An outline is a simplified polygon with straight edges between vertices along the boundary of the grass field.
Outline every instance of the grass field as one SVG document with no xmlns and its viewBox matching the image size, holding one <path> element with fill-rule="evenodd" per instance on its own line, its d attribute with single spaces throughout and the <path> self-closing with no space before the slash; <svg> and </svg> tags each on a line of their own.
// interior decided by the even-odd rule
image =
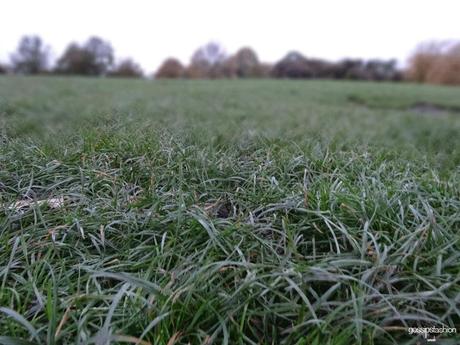
<svg viewBox="0 0 460 345">
<path fill-rule="evenodd" d="M 447 326 L 460 328 L 460 88 L 360 82 L 306 81 L 131 81 L 111 79 L 1 77 L 0 82 L 0 344 L 106 344 L 110 343 L 177 344 L 414 344 L 421 339 L 407 334 L 407 327 Z M 459 344 L 460 334 L 449 334 L 437 343 Z"/>
</svg>

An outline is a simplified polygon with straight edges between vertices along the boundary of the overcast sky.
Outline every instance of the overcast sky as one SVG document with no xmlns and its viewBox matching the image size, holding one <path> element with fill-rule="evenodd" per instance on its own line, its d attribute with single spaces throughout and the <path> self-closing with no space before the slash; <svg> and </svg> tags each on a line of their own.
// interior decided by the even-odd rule
<svg viewBox="0 0 460 345">
<path fill-rule="evenodd" d="M 6 62 L 21 36 L 27 34 L 39 34 L 51 48 L 54 57 L 59 56 L 70 41 L 84 42 L 90 35 L 97 35 L 112 42 L 117 58 L 132 57 L 148 72 L 154 71 L 165 57 L 174 56 L 186 64 L 196 48 L 211 40 L 220 42 L 230 54 L 242 46 L 251 46 L 256 50 L 261 60 L 273 63 L 291 50 L 298 50 L 308 56 L 335 60 L 345 57 L 378 58 L 397 58 L 402 64 L 419 41 L 435 39 L 460 39 L 460 0 L 271 0 L 128 0 L 3 0 L 0 6 L 0 61 Z"/>
</svg>

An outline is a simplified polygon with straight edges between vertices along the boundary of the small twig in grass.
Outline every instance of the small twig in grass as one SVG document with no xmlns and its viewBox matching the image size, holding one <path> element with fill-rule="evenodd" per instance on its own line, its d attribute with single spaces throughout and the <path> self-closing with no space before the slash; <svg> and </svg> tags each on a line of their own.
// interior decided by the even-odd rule
<svg viewBox="0 0 460 345">
<path fill-rule="evenodd" d="M 62 329 L 62 328 L 68 319 L 70 311 L 71 311 L 71 306 L 68 306 L 66 310 L 56 330 L 55 334 L 55 338 L 58 338 Z"/>
</svg>

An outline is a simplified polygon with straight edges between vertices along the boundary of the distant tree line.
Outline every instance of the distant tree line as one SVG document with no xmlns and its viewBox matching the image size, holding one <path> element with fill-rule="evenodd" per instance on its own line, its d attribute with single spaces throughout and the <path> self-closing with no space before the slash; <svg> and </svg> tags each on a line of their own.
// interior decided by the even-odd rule
<svg viewBox="0 0 460 345">
<path fill-rule="evenodd" d="M 69 75 L 100 76 L 135 77 L 142 77 L 144 73 L 139 65 L 130 59 L 123 60 L 115 65 L 114 51 L 110 43 L 98 37 L 91 37 L 83 44 L 72 43 L 67 47 L 62 56 L 58 58 L 54 67 L 50 68 L 50 57 L 49 49 L 38 36 L 25 36 L 20 41 L 17 49 L 15 53 L 11 55 L 11 66 L 8 66 L 0 64 L 0 73 L 6 73 L 11 71 L 12 73 L 29 75 L 46 74 Z"/>
<path fill-rule="evenodd" d="M 385 61 L 381 60 L 375 60 L 365 61 L 357 59 L 348 59 L 337 62 L 330 62 L 325 60 L 308 58 L 297 52 L 291 52 L 278 62 L 272 65 L 260 62 L 255 51 L 247 47 L 242 48 L 233 55 L 227 56 L 222 48 L 216 43 L 211 42 L 200 48 L 194 53 L 188 66 L 182 65 L 179 60 L 172 58 L 166 59 L 155 74 L 155 78 L 178 78 L 201 79 L 240 78 L 286 78 L 299 79 L 314 78 L 397 81 L 401 80 L 403 75 L 397 67 L 396 60 Z"/>
<path fill-rule="evenodd" d="M 245 46 L 232 55 L 227 55 L 222 46 L 213 41 L 195 50 L 188 65 L 184 65 L 177 59 L 172 57 L 165 60 L 153 76 L 159 79 L 172 78 L 197 79 L 272 78 L 306 79 L 313 78 L 386 81 L 410 80 L 415 82 L 445 84 L 460 84 L 460 43 L 445 43 L 433 42 L 420 45 L 411 57 L 408 66 L 405 70 L 398 69 L 396 60 L 383 60 L 375 59 L 366 61 L 359 59 L 346 59 L 336 62 L 306 57 L 299 52 L 293 51 L 274 64 L 262 63 L 253 49 Z M 143 77 L 144 73 L 139 65 L 130 58 L 115 63 L 114 51 L 110 43 L 98 37 L 92 37 L 82 44 L 71 43 L 57 60 L 54 66 L 50 67 L 49 49 L 38 36 L 25 36 L 20 41 L 16 52 L 11 55 L 10 66 L 0 64 L 0 74 L 8 73 L 27 74 L 46 74 L 125 77 L 138 78 Z"/>
</svg>

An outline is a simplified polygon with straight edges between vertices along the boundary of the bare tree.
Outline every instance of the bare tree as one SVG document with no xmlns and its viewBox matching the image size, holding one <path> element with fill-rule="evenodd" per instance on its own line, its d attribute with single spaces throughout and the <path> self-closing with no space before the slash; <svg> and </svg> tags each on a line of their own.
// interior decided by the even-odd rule
<svg viewBox="0 0 460 345">
<path fill-rule="evenodd" d="M 75 43 L 71 43 L 66 49 L 62 56 L 58 59 L 56 68 L 56 72 L 61 73 L 68 74 L 72 74 L 83 75 L 88 74 L 87 61 L 87 57 L 84 50 L 79 46 Z"/>
<path fill-rule="evenodd" d="M 48 47 L 45 47 L 40 37 L 36 36 L 24 36 L 20 41 L 16 53 L 11 55 L 12 66 L 13 70 L 18 73 L 29 74 L 38 74 L 44 72 L 48 68 L 49 52 Z"/>
<path fill-rule="evenodd" d="M 226 55 L 224 49 L 217 42 L 211 42 L 203 46 L 198 49 L 195 52 L 192 57 L 192 63 L 196 63 L 205 62 L 210 65 L 214 65 L 223 61 Z"/>
<path fill-rule="evenodd" d="M 56 70 L 58 73 L 84 75 L 106 75 L 112 66 L 114 58 L 113 53 L 113 49 L 109 43 L 97 37 L 92 37 L 81 47 L 75 43 L 70 44 L 62 56 L 58 61 Z"/>
<path fill-rule="evenodd" d="M 112 65 L 114 60 L 113 48 L 109 43 L 105 41 L 98 37 L 91 37 L 86 43 L 84 47 L 85 50 L 90 57 L 92 72 L 97 75 L 105 75 Z"/>
<path fill-rule="evenodd" d="M 259 60 L 255 51 L 248 47 L 244 47 L 239 50 L 234 56 L 233 58 L 235 62 L 236 72 L 237 77 L 244 78 L 257 77 L 261 74 L 259 69 L 260 65 Z"/>
<path fill-rule="evenodd" d="M 192 78 L 217 78 L 222 77 L 222 66 L 224 63 L 226 55 L 224 49 L 219 44 L 214 42 L 211 42 L 197 49 L 193 55 L 190 64 L 187 69 L 186 73 L 187 77 Z"/>
</svg>

